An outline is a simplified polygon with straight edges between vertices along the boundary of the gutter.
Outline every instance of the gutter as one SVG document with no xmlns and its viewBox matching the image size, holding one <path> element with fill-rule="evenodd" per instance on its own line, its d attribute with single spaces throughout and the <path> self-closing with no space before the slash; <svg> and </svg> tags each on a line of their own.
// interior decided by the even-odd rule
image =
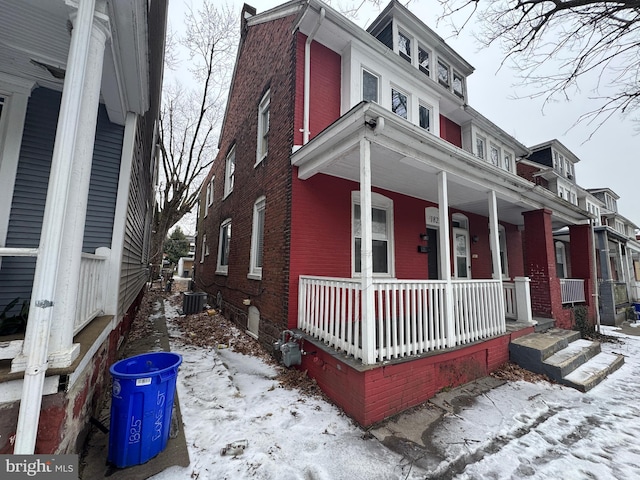
<svg viewBox="0 0 640 480">
<path fill-rule="evenodd" d="M 302 134 L 303 132 L 303 145 L 308 143 L 310 134 L 309 123 L 310 109 L 309 105 L 310 87 L 310 46 L 326 15 L 326 11 L 323 6 L 320 10 L 319 18 L 313 30 L 307 38 L 305 43 L 304 76 L 304 102 L 303 125 Z"/>
</svg>

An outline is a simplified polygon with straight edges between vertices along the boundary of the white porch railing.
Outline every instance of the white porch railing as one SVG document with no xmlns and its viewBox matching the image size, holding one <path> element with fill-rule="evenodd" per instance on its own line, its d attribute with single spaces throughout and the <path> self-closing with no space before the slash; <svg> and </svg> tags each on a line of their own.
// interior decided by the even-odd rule
<svg viewBox="0 0 640 480">
<path fill-rule="evenodd" d="M 503 288 L 505 311 L 505 318 L 517 319 L 516 287 L 514 282 L 503 282 Z"/>
<path fill-rule="evenodd" d="M 96 317 L 104 312 L 105 302 L 105 297 L 108 257 L 105 255 L 82 253 L 80 272 L 80 288 L 78 295 L 74 325 L 74 336 Z"/>
<path fill-rule="evenodd" d="M 447 331 L 446 306 L 446 281 L 394 280 L 374 280 L 375 336 L 374 355 L 377 361 L 384 361 L 465 344 L 506 332 L 501 282 L 497 280 L 452 280 L 454 332 Z M 361 283 L 357 280 L 336 278 L 301 276 L 299 287 L 298 328 L 332 347 L 358 359 L 363 359 L 361 335 L 362 331 L 361 304 Z"/>
<path fill-rule="evenodd" d="M 569 279 L 563 278 L 560 279 L 562 303 L 564 304 L 569 303 L 576 303 L 585 302 L 585 298 L 584 279 Z"/>
</svg>

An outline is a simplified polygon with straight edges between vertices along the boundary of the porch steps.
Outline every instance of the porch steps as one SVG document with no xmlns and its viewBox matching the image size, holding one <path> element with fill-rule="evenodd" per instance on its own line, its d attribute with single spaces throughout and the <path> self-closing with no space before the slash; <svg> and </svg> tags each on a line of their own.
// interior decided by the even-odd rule
<svg viewBox="0 0 640 480">
<path fill-rule="evenodd" d="M 605 379 L 607 375 L 621 367 L 624 362 L 623 356 L 601 352 L 600 343 L 581 339 L 578 332 L 553 328 L 544 333 L 533 333 L 513 340 L 510 344 L 510 356 L 512 361 L 524 368 L 533 372 L 546 375 L 554 381 L 577 389 L 584 392 L 589 390 Z"/>
<path fill-rule="evenodd" d="M 535 329 L 534 327 L 535 332 L 542 333 L 547 331 L 555 326 L 555 320 L 552 318 L 535 317 L 532 319 L 536 322 Z"/>
</svg>

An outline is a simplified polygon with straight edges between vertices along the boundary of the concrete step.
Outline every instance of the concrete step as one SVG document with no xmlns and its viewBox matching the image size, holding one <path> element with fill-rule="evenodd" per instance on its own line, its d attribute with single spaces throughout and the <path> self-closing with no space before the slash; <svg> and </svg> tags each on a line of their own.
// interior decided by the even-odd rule
<svg viewBox="0 0 640 480">
<path fill-rule="evenodd" d="M 533 319 L 536 323 L 535 328 L 535 332 L 539 333 L 543 333 L 555 327 L 555 320 L 552 318 L 534 317 Z"/>
<path fill-rule="evenodd" d="M 511 360 L 524 368 L 537 373 L 546 374 L 543 362 L 557 352 L 565 348 L 573 341 L 580 339 L 580 332 L 560 329 L 551 329 L 544 333 L 533 333 L 514 339 L 509 346 Z"/>
<path fill-rule="evenodd" d="M 604 380 L 608 375 L 621 367 L 624 363 L 624 358 L 622 355 L 606 353 L 598 353 L 598 354 L 576 369 L 567 375 L 561 380 L 563 384 L 577 389 L 583 392 L 590 390 Z"/>
<path fill-rule="evenodd" d="M 561 383 L 564 377 L 572 372 L 589 360 L 601 352 L 600 343 L 587 340 L 579 339 L 572 342 L 566 347 L 560 350 L 543 361 L 543 369 L 548 376 L 555 381 Z"/>
</svg>

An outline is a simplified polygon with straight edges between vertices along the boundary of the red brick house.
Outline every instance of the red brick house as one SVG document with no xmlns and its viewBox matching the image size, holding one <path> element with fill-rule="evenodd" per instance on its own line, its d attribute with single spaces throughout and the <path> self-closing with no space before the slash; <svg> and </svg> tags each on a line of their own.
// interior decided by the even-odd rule
<svg viewBox="0 0 640 480">
<path fill-rule="evenodd" d="M 366 31 L 320 1 L 293 1 L 259 14 L 246 5 L 242 15 L 241 38 L 217 159 L 202 188 L 194 281 L 232 319 L 269 347 L 288 329 L 304 334 L 302 367 L 344 411 L 365 426 L 426 400 L 439 390 L 483 376 L 507 361 L 510 338 L 533 330 L 533 317 L 544 317 L 568 326 L 570 321 L 563 310 L 553 251 L 553 229 L 568 227 L 577 256 L 591 245 L 589 218 L 577 207 L 560 201 L 548 190 L 516 174 L 517 160 L 529 154 L 528 149 L 469 106 L 466 80 L 474 68 L 401 4 L 392 1 Z M 582 271 L 573 273 L 590 283 L 589 256 Z"/>
</svg>

